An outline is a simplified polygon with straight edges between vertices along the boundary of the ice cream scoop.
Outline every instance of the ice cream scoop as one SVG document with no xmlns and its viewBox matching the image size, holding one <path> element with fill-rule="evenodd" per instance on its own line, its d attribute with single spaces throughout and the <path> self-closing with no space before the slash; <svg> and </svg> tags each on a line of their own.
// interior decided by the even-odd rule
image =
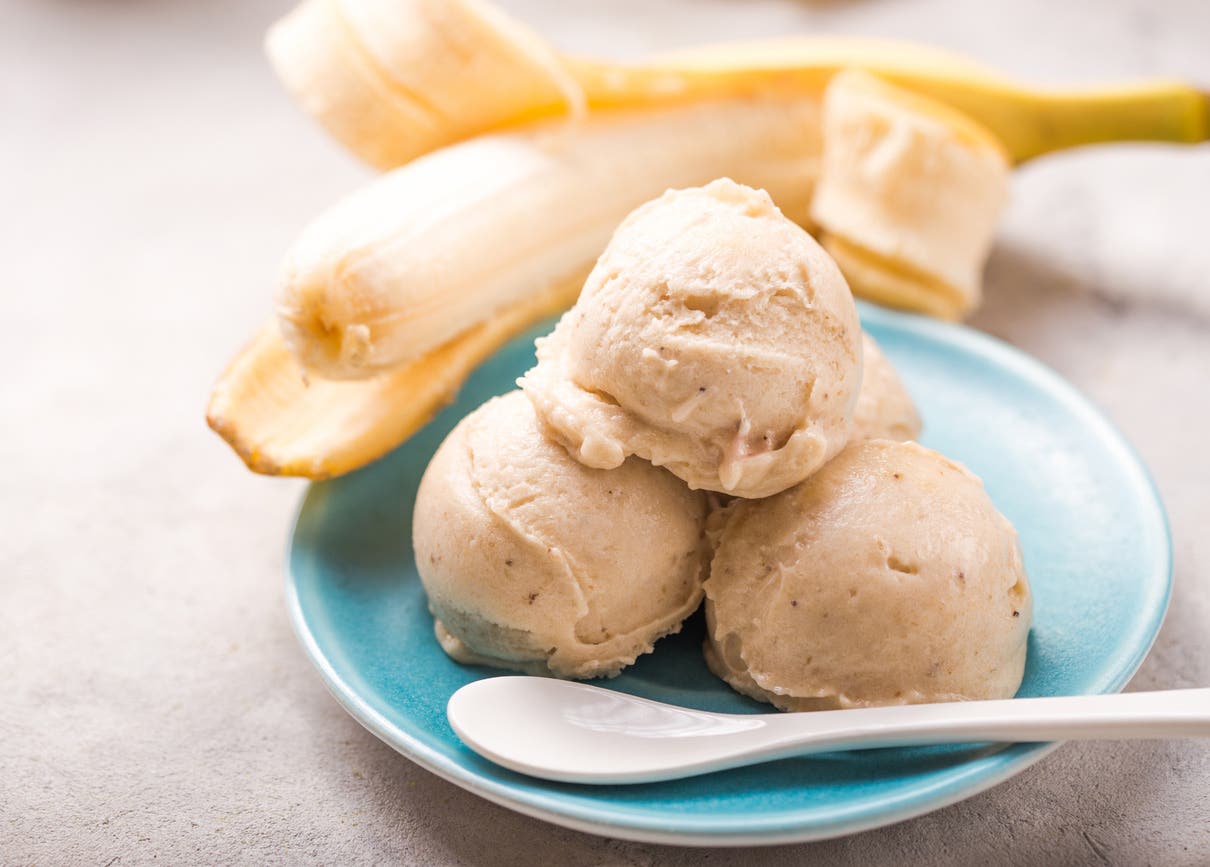
<svg viewBox="0 0 1210 867">
<path fill-rule="evenodd" d="M 822 244 L 834 257 L 857 294 L 891 305 L 929 312 L 947 318 L 959 318 L 974 309 L 981 299 L 981 275 L 1000 214 L 1007 199 L 1010 163 L 1001 143 L 975 121 L 939 102 L 882 81 L 865 72 L 850 70 L 836 76 L 826 89 L 823 112 L 824 145 L 822 167 L 811 215 L 823 230 Z"/>
<path fill-rule="evenodd" d="M 910 395 L 895 369 L 873 338 L 863 332 L 863 378 L 853 414 L 852 440 L 887 439 L 901 441 L 918 439 L 922 426 L 920 416 Z"/>
<path fill-rule="evenodd" d="M 711 670 L 738 691 L 786 710 L 810 710 L 1012 697 L 1021 682 L 1032 610 L 1031 595 L 1014 528 L 995 508 L 978 478 L 960 465 L 918 444 L 872 440 L 853 444 L 804 483 L 767 500 L 735 502 L 722 530 L 705 587 L 709 637 L 704 651 Z"/>
<path fill-rule="evenodd" d="M 672 191 L 636 210 L 621 224 L 590 275 L 578 300 L 549 337 L 538 341 L 538 363 L 520 382 L 539 414 L 578 461 L 595 468 L 614 468 L 634 454 L 668 469 L 693 487 L 744 497 L 762 497 L 781 491 L 805 478 L 845 446 L 861 376 L 860 330 L 852 294 L 834 262 L 806 232 L 782 215 L 767 193 L 721 179 L 704 187 Z"/>
<path fill-rule="evenodd" d="M 423 476 L 416 499 L 413 532 L 418 571 L 426 591 L 441 646 L 455 660 L 573 678 L 612 676 L 649 650 L 660 636 L 679 630 L 681 621 L 699 605 L 706 561 L 703 533 L 707 509 L 705 495 L 688 489 L 668 472 L 633 458 L 610 472 L 588 468 L 573 460 L 562 447 L 546 438 L 530 404 L 519 391 L 489 401 L 464 419 L 441 445 Z"/>
</svg>

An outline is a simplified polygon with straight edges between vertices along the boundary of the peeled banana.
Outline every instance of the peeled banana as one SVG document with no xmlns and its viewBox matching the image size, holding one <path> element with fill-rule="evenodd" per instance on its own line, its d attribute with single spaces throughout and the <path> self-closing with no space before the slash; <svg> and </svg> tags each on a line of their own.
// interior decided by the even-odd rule
<svg viewBox="0 0 1210 867">
<path fill-rule="evenodd" d="M 480 137 L 434 152 L 379 178 L 326 213 L 305 230 L 286 257 L 278 297 L 279 320 L 286 341 L 306 368 L 333 379 L 364 377 L 419 358 L 476 323 L 589 266 L 604 247 L 614 228 L 629 211 L 670 187 L 695 186 L 722 176 L 768 190 L 788 216 L 805 222 L 819 161 L 818 104 L 812 100 L 749 99 L 701 103 L 667 109 L 599 113 L 568 131 L 559 124 L 539 124 L 522 131 Z"/>
<path fill-rule="evenodd" d="M 631 65 L 565 56 L 484 0 L 307 0 L 271 29 L 266 48 L 279 75 L 302 105 L 355 153 L 380 169 L 397 166 L 438 147 L 507 125 L 588 109 L 664 106 L 700 100 L 766 95 L 819 97 L 829 78 L 842 68 L 859 67 L 955 107 L 989 129 L 1004 145 L 1013 162 L 1076 145 L 1118 140 L 1203 141 L 1210 137 L 1210 104 L 1205 93 L 1178 81 L 1158 81 L 1137 86 L 1083 91 L 1042 91 L 1019 86 L 969 61 L 935 49 L 886 41 L 827 38 L 794 38 L 698 48 Z"/>
</svg>

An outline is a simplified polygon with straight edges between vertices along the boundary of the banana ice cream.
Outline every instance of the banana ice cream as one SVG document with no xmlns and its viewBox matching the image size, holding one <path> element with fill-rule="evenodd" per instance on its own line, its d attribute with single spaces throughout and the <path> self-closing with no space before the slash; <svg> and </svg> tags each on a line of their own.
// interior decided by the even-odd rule
<svg viewBox="0 0 1210 867">
<path fill-rule="evenodd" d="M 921 430 L 921 419 L 911 397 L 895 369 L 872 338 L 863 332 L 863 377 L 853 415 L 852 440 L 879 439 L 906 441 L 918 439 Z"/>
<path fill-rule="evenodd" d="M 974 309 L 981 299 L 981 277 L 999 216 L 1007 200 L 1010 163 L 1000 141 L 969 117 L 924 96 L 897 87 L 855 69 L 835 75 L 825 93 L 823 113 L 824 145 L 822 169 L 811 213 L 823 231 L 821 242 L 836 260 L 856 294 L 887 304 L 923 311 L 946 318 L 959 318 Z"/>
<path fill-rule="evenodd" d="M 846 445 L 861 377 L 861 334 L 852 295 L 834 262 L 805 231 L 783 216 L 766 193 L 722 179 L 701 188 L 673 191 L 637 209 L 621 224 L 589 277 L 579 300 L 550 336 L 538 342 L 538 363 L 520 382 L 541 417 L 578 461 L 593 468 L 615 468 L 633 454 L 670 470 L 693 487 L 744 497 L 769 496 L 806 478 Z"/>
<path fill-rule="evenodd" d="M 460 662 L 492 665 L 571 678 L 612 676 L 650 650 L 659 637 L 679 630 L 683 619 L 698 607 L 708 554 L 703 536 L 707 510 L 706 495 L 691 491 L 668 472 L 633 458 L 608 472 L 583 466 L 545 436 L 531 405 L 519 391 L 488 402 L 462 420 L 440 447 L 422 478 L 415 505 L 413 536 L 418 569 L 434 615 L 436 634 L 445 652 Z"/>
<path fill-rule="evenodd" d="M 917 444 L 875 440 L 853 444 L 802 484 L 766 500 L 735 502 L 720 534 L 705 591 L 709 635 L 705 650 L 710 668 L 736 690 L 785 710 L 814 710 L 894 704 L 1012 697 L 1021 683 L 1032 611 L 1031 596 L 1014 528 L 992 505 L 979 479 L 963 467 Z"/>
</svg>

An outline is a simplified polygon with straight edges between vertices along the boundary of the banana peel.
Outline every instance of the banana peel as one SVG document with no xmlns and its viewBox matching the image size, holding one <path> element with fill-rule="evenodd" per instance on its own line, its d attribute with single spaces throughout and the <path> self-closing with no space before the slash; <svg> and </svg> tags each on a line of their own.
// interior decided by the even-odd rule
<svg viewBox="0 0 1210 867">
<path fill-rule="evenodd" d="M 208 425 L 226 441 L 253 472 L 271 475 L 299 476 L 317 480 L 342 475 L 376 460 L 416 432 L 452 399 L 467 376 L 497 349 L 533 324 L 572 305 L 587 274 L 581 270 L 474 327 L 412 363 L 365 380 L 333 380 L 308 376 L 283 340 L 276 321 L 269 321 L 222 375 L 212 390 L 206 416 Z"/>
<path fill-rule="evenodd" d="M 777 39 L 697 48 L 657 57 L 645 63 L 628 64 L 562 55 L 539 37 L 482 0 L 307 0 L 271 28 L 265 46 L 279 77 L 304 108 L 360 158 L 382 169 L 398 166 L 426 152 L 481 133 L 545 117 L 605 109 L 655 107 L 695 101 L 760 95 L 819 96 L 834 73 L 855 66 L 954 107 L 993 132 L 1016 163 L 1045 153 L 1098 142 L 1144 140 L 1192 143 L 1210 138 L 1210 100 L 1204 92 L 1177 80 L 1086 90 L 1040 90 L 1016 84 L 964 58 L 931 48 L 892 41 L 827 37 Z"/>
<path fill-rule="evenodd" d="M 1129 141 L 1150 141 L 1192 144 L 1210 140 L 1210 94 L 1180 80 L 1161 80 L 1083 89 L 1040 89 L 1015 82 L 967 58 L 929 46 L 888 40 L 839 37 L 793 37 L 694 47 L 659 57 L 648 64 L 628 67 L 615 64 L 567 60 L 575 78 L 584 86 L 589 107 L 626 99 L 630 92 L 658 98 L 644 82 L 678 75 L 686 82 L 682 98 L 701 98 L 719 90 L 733 96 L 757 93 L 767 88 L 783 91 L 821 94 L 833 75 L 847 68 L 858 68 L 957 110 L 998 138 L 1014 165 L 1051 152 L 1092 144 Z"/>
</svg>

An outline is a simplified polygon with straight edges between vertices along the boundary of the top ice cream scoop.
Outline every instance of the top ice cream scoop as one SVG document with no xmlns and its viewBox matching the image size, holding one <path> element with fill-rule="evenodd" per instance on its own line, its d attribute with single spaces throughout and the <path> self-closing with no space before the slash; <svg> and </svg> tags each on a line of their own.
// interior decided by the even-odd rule
<svg viewBox="0 0 1210 867">
<path fill-rule="evenodd" d="M 520 382 L 539 414 L 573 456 L 590 467 L 609 469 L 634 454 L 668 469 L 694 487 L 750 498 L 772 495 L 803 480 L 846 445 L 861 377 L 861 333 L 851 292 L 835 263 L 806 232 L 782 215 L 767 193 L 721 179 L 704 187 L 669 192 L 633 212 L 620 226 L 588 279 L 579 300 L 550 336 L 538 342 L 538 363 Z"/>
</svg>

